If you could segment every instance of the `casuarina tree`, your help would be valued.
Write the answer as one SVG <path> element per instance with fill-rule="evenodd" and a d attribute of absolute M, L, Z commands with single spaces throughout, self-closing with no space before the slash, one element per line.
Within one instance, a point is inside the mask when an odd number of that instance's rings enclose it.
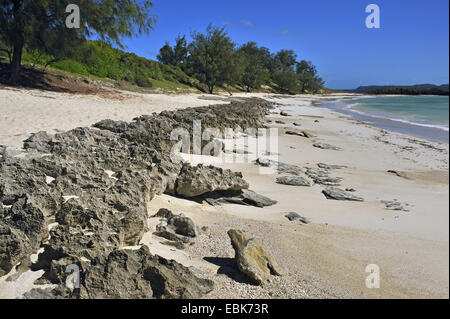
<path fill-rule="evenodd" d="M 232 78 L 235 73 L 233 70 L 233 62 L 234 44 L 223 28 L 215 27 L 209 24 L 205 34 L 196 32 L 191 35 L 193 39 L 188 48 L 189 52 L 188 59 L 189 67 L 193 76 L 197 78 L 200 82 L 206 85 L 210 94 L 212 94 L 215 87 L 232 82 Z"/>

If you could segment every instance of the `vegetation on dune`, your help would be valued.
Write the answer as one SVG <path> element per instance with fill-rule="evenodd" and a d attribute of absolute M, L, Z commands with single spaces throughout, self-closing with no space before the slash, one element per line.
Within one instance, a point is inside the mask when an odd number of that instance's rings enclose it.
<path fill-rule="evenodd" d="M 68 3 L 62 0 L 48 0 L 44 1 L 26 0 L 0 0 L 0 39 L 2 43 L 1 50 L 8 55 L 10 62 L 10 75 L 9 82 L 14 85 L 19 79 L 19 75 L 24 49 L 31 51 L 37 50 L 43 54 L 53 57 L 54 62 L 71 58 L 86 41 L 95 34 L 105 42 L 115 44 L 122 48 L 122 38 L 140 34 L 149 33 L 154 24 L 155 20 L 150 11 L 153 5 L 151 1 L 124 0 L 108 1 L 84 0 L 74 0 L 70 3 L 83 8 L 78 27 L 68 28 L 66 21 L 67 15 L 66 11 Z M 76 65 L 72 62 L 66 62 L 71 68 Z M 109 61 L 102 61 L 106 64 Z"/>
<path fill-rule="evenodd" d="M 270 86 L 278 92 L 291 94 L 300 93 L 315 93 L 322 89 L 324 82 L 317 74 L 317 70 L 311 62 L 303 60 L 297 62 L 297 55 L 291 50 L 281 50 L 275 54 L 270 53 L 269 49 L 262 47 L 258 47 L 257 43 L 251 41 L 238 47 L 229 37 L 224 28 L 216 27 L 209 25 L 205 33 L 194 32 L 192 35 L 193 41 L 187 45 L 185 36 L 178 36 L 173 47 L 166 43 L 160 50 L 158 59 L 161 63 L 179 67 L 188 75 L 193 77 L 206 86 L 208 92 L 212 94 L 216 87 L 233 86 L 238 87 L 248 92 L 259 89 L 264 85 Z"/>

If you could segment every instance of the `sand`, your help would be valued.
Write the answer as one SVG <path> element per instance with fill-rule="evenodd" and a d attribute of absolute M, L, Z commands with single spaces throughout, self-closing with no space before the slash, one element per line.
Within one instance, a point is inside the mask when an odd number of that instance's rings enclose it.
<path fill-rule="evenodd" d="M 78 127 L 89 126 L 103 119 L 108 119 L 130 121 L 135 117 L 156 112 L 181 108 L 224 103 L 223 101 L 198 99 L 199 95 L 191 94 L 178 95 L 146 94 L 126 92 L 111 95 L 111 98 L 103 98 L 98 96 L 51 92 L 35 90 L 16 89 L 12 90 L 0 88 L 0 144 L 16 148 L 22 146 L 22 141 L 32 133 L 44 131 L 55 134 L 59 130 L 65 131 Z"/>
<path fill-rule="evenodd" d="M 371 127 L 350 117 L 314 105 L 321 99 L 329 99 L 337 96 L 299 96 L 284 98 L 266 94 L 251 94 L 275 101 L 280 104 L 268 118 L 272 127 L 278 128 L 279 161 L 305 167 L 317 168 L 317 163 L 346 165 L 341 169 L 331 171 L 330 175 L 343 177 L 342 188 L 355 188 L 355 195 L 365 198 L 365 202 L 343 202 L 326 199 L 321 192 L 323 186 L 298 187 L 275 184 L 276 174 L 262 174 L 258 166 L 242 157 L 243 163 L 228 162 L 214 164 L 242 172 L 251 189 L 278 201 L 276 205 L 264 208 L 230 205 L 215 207 L 165 195 L 157 196 L 148 206 L 150 216 L 163 207 L 190 217 L 200 226 L 207 226 L 209 230 L 183 251 L 163 244 L 163 240 L 151 234 L 159 220 L 149 218 L 150 231 L 143 236 L 142 243 L 149 246 L 151 252 L 176 260 L 189 267 L 200 276 L 213 279 L 217 287 L 206 298 L 449 298 L 449 216 L 448 145 L 428 141 Z M 0 90 L 0 144 L 15 147 L 32 132 L 46 130 L 51 132 L 89 125 L 105 118 L 129 120 L 136 116 L 176 108 L 223 103 L 226 97 L 206 98 L 196 95 L 170 95 L 124 93 L 120 100 L 23 90 Z M 241 229 L 263 241 L 287 274 L 264 287 L 253 286 L 234 269 L 233 252 L 226 231 L 231 228 Z M 380 288 L 368 289 L 365 284 L 367 264 L 377 264 L 381 272 Z M 312 221 L 306 225 L 286 220 L 283 213 L 294 211 Z M 381 200 L 395 200 L 402 203 L 409 211 L 386 210 Z M 304 130 L 314 135 L 312 139 L 284 134 L 285 129 L 299 131 Z M 340 147 L 343 151 L 325 150 L 311 146 L 314 142 L 326 143 Z M 389 173 L 389 169 L 407 174 L 408 179 Z M 203 162 L 214 161 L 212 157 L 201 157 Z M 287 117 L 278 114 L 282 109 L 291 115 Z M 4 282 L 0 281 L 0 291 L 6 291 Z M 274 120 L 281 120 L 286 124 L 275 124 Z M 19 278 L 17 285 L 27 280 Z M 10 297 L 15 294 L 2 293 Z M 293 122 L 302 124 L 294 127 Z"/>

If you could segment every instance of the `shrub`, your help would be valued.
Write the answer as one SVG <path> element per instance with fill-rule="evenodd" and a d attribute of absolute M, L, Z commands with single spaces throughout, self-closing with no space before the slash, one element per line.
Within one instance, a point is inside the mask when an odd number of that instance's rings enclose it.
<path fill-rule="evenodd" d="M 52 64 L 53 67 L 58 69 L 72 73 L 88 76 L 90 74 L 89 73 L 83 65 L 76 61 L 71 59 L 65 59 L 67 60 L 58 61 Z"/>
<path fill-rule="evenodd" d="M 141 87 L 148 88 L 152 87 L 152 83 L 151 80 L 142 73 L 137 73 L 134 80 L 135 84 Z"/>

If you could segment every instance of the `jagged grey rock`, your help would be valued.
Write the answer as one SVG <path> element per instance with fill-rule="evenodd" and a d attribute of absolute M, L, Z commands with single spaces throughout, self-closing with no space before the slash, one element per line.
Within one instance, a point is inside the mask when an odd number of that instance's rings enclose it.
<path fill-rule="evenodd" d="M 207 202 L 212 205 L 218 205 L 230 203 L 243 205 L 260 207 L 271 206 L 278 202 L 267 197 L 250 190 L 243 190 L 236 192 L 221 192 L 209 194 L 203 199 Z"/>
<path fill-rule="evenodd" d="M 271 276 L 281 276 L 283 272 L 271 256 L 269 256 L 264 246 L 257 240 L 252 238 L 248 238 L 242 231 L 231 229 L 228 232 L 232 246 L 235 252 L 235 259 L 238 269 L 252 280 L 255 284 L 262 285 L 271 281 L 272 280 Z"/>
<path fill-rule="evenodd" d="M 201 164 L 195 167 L 185 164 L 181 170 L 176 181 L 176 194 L 186 197 L 195 197 L 207 193 L 217 191 L 225 191 L 229 190 L 233 191 L 247 189 L 250 185 L 242 178 L 242 174 L 234 172 L 228 169 L 226 170 L 212 166 L 204 166 Z"/>
<path fill-rule="evenodd" d="M 385 207 L 386 210 L 391 210 L 408 212 L 410 210 L 404 206 L 408 206 L 408 204 L 407 203 L 403 204 L 397 200 L 395 199 L 390 201 L 386 200 L 381 200 L 381 202 Z"/>
<path fill-rule="evenodd" d="M 317 166 L 320 168 L 330 170 L 346 168 L 348 166 L 340 165 L 334 165 L 322 163 L 318 163 Z"/>
<path fill-rule="evenodd" d="M 317 184 L 325 185 L 330 186 L 339 186 L 341 182 L 343 179 L 340 177 L 331 177 L 326 170 L 315 169 L 313 168 L 306 168 L 306 170 L 305 174 L 310 178 Z"/>
<path fill-rule="evenodd" d="M 186 267 L 173 260 L 168 260 L 159 256 L 150 255 L 148 247 L 142 246 L 139 250 L 120 249 L 113 250 L 102 258 L 102 262 L 88 263 L 76 257 L 69 256 L 52 261 L 47 272 L 39 283 L 50 283 L 59 285 L 52 294 L 69 298 L 83 298 L 102 299 L 119 298 L 123 299 L 138 298 L 198 298 L 211 291 L 215 285 L 211 280 L 198 278 Z M 80 271 L 82 281 L 79 289 L 70 289 L 64 285 L 67 276 L 65 272 L 68 265 L 77 265 Z"/>
<path fill-rule="evenodd" d="M 308 187 L 312 186 L 314 182 L 310 179 L 308 177 L 296 176 L 282 176 L 276 178 L 276 183 L 285 185 L 298 186 L 308 186 Z"/>
<path fill-rule="evenodd" d="M 278 173 L 283 174 L 300 175 L 304 173 L 304 170 L 301 168 L 295 165 L 285 163 L 281 162 L 277 162 L 276 164 L 276 168 L 278 172 Z"/>
<path fill-rule="evenodd" d="M 354 195 L 341 189 L 333 187 L 329 187 L 325 189 L 322 192 L 328 200 L 329 199 L 333 200 L 352 201 L 364 201 L 364 199 L 360 197 Z"/>
<path fill-rule="evenodd" d="M 154 217 L 159 217 L 163 219 L 159 225 L 157 225 L 155 235 L 162 237 L 174 242 L 182 244 L 186 244 L 190 242 L 192 237 L 196 237 L 200 234 L 200 230 L 189 217 L 184 216 L 183 214 L 175 215 L 169 210 L 162 208 L 158 212 Z M 184 245 L 180 245 L 178 246 L 184 248 Z"/>

